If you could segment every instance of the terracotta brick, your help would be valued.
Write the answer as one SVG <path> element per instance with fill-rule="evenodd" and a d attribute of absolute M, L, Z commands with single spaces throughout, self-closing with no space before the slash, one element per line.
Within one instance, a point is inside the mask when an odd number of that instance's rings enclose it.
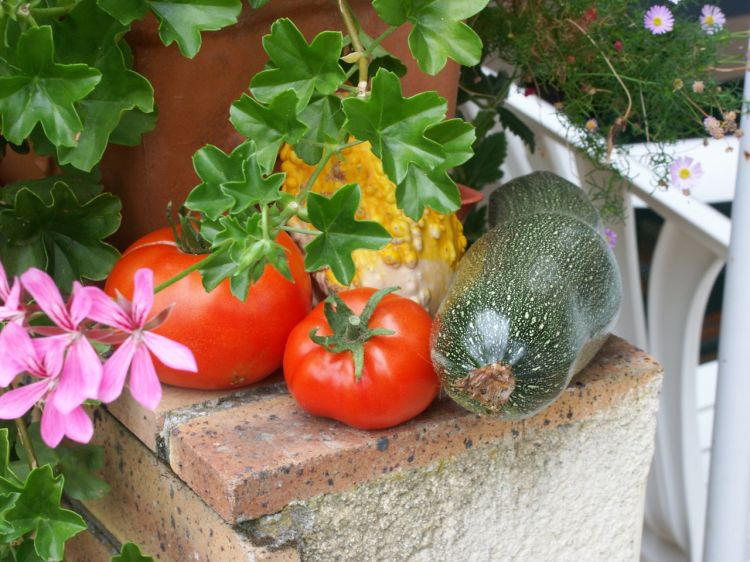
<path fill-rule="evenodd" d="M 107 562 L 116 553 L 115 549 L 107 542 L 88 530 L 77 535 L 67 542 L 65 546 L 65 560 L 69 562 Z"/>
<path fill-rule="evenodd" d="M 156 452 L 161 442 L 161 431 L 175 418 L 183 420 L 204 415 L 221 407 L 226 407 L 226 400 L 266 393 L 283 392 L 283 376 L 278 372 L 262 381 L 239 390 L 235 389 L 211 391 L 187 389 L 164 385 L 162 400 L 154 412 L 147 410 L 135 402 L 126 390 L 116 402 L 107 406 L 108 410 L 150 449 Z"/>
<path fill-rule="evenodd" d="M 252 544 L 245 535 L 228 525 L 189 488 L 174 475 L 172 471 L 107 412 L 100 410 L 95 415 L 96 425 L 95 442 L 106 446 L 103 477 L 113 487 L 108 495 L 100 500 L 85 502 L 86 509 L 120 542 L 132 541 L 139 544 L 143 552 L 163 561 L 258 562 L 290 562 L 299 558 L 295 550 L 268 552 L 263 548 Z"/>
<path fill-rule="evenodd" d="M 302 411 L 289 395 L 270 396 L 247 403 L 239 400 L 234 407 L 218 411 L 174 425 L 168 435 L 169 463 L 173 470 L 224 519 L 232 524 L 279 511 L 290 502 L 344 489 L 394 471 L 421 466 L 505 439 L 521 439 L 526 429 L 569 424 L 593 416 L 622 398 L 634 388 L 647 383 L 660 375 L 661 369 L 649 356 L 622 340 L 612 337 L 600 353 L 551 407 L 534 417 L 520 422 L 500 422 L 470 414 L 447 399 L 439 400 L 415 420 L 386 431 L 363 431 L 350 428 L 336 422 L 311 416 Z"/>

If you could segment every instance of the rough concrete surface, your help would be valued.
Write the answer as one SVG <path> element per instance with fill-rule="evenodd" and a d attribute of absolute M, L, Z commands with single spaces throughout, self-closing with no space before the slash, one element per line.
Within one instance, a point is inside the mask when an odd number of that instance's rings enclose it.
<path fill-rule="evenodd" d="M 464 561 L 585 562 L 638 561 L 645 485 L 652 453 L 660 378 L 656 378 L 632 390 L 615 406 L 587 419 L 544 429 L 522 429 L 498 442 L 428 466 L 393 474 L 340 493 L 323 495 L 305 502 L 295 502 L 280 513 L 252 521 L 245 527 L 255 541 L 278 547 L 295 545 L 305 561 L 433 561 L 456 560 Z"/>

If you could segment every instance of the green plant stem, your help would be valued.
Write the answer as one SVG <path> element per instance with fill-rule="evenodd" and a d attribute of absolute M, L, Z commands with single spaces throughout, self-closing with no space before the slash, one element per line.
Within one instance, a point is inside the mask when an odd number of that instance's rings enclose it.
<path fill-rule="evenodd" d="M 29 468 L 34 471 L 38 466 L 38 462 L 30 435 L 24 419 L 21 417 L 14 420 L 22 447 L 24 451 Z"/>
<path fill-rule="evenodd" d="M 305 200 L 308 193 L 322 172 L 325 166 L 336 151 L 332 151 L 327 147 L 325 147 L 320 160 L 298 194 L 296 199 L 298 203 L 302 204 Z"/>
<path fill-rule="evenodd" d="M 338 0 L 339 10 L 341 14 L 348 32 L 351 38 L 352 44 L 356 51 L 361 55 L 357 62 L 359 73 L 357 89 L 357 95 L 363 98 L 366 94 L 368 82 L 368 71 L 369 63 L 365 48 L 362 43 L 354 17 L 346 0 Z"/>
<path fill-rule="evenodd" d="M 19 6 L 16 12 L 18 16 L 26 21 L 31 27 L 35 28 L 39 27 L 31 11 L 29 4 L 23 4 Z"/>
<path fill-rule="evenodd" d="M 158 285 L 154 289 L 154 295 L 182 279 L 191 273 L 212 262 L 224 253 L 224 248 L 217 248 L 205 258 L 195 263 L 174 276 Z"/>
<path fill-rule="evenodd" d="M 33 16 L 40 17 L 58 17 L 66 15 L 74 9 L 80 2 L 79 0 L 69 5 L 53 7 L 38 7 L 30 8 L 30 12 Z"/>
<path fill-rule="evenodd" d="M 279 229 L 287 232 L 299 234 L 316 236 L 322 233 L 315 229 L 309 229 L 293 227 L 286 225 L 281 225 Z"/>
<path fill-rule="evenodd" d="M 264 240 L 271 240 L 269 229 L 268 205 L 261 205 L 261 223 L 263 236 Z"/>

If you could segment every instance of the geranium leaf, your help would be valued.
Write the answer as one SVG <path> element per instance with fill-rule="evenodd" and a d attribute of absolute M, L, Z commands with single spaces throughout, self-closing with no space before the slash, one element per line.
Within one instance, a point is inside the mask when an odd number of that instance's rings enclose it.
<path fill-rule="evenodd" d="M 324 96 L 312 102 L 300 113 L 299 118 L 307 127 L 307 131 L 298 143 L 294 145 L 294 152 L 307 163 L 311 165 L 317 164 L 321 159 L 325 145 L 334 145 L 339 141 L 338 137 L 345 118 L 341 105 L 341 100 L 336 96 Z"/>
<path fill-rule="evenodd" d="M 143 134 L 153 130 L 156 125 L 158 114 L 156 109 L 150 113 L 146 113 L 137 109 L 133 109 L 122 114 L 120 121 L 116 127 L 112 132 L 109 139 L 111 143 L 128 146 L 137 146 L 141 144 Z"/>
<path fill-rule="evenodd" d="M 122 546 L 120 553 L 112 558 L 110 562 L 154 562 L 154 557 L 143 555 L 141 552 L 139 547 L 133 543 L 127 543 Z"/>
<path fill-rule="evenodd" d="M 87 528 L 82 518 L 76 512 L 59 508 L 63 485 L 63 476 L 53 476 L 52 468 L 47 464 L 32 471 L 25 481 L 23 490 L 17 500 L 15 506 L 6 513 L 6 518 L 13 526 L 13 531 L 1 537 L 7 541 L 14 540 L 30 532 L 35 532 L 34 545 L 37 554 L 44 560 L 62 560 L 65 541 Z"/>
<path fill-rule="evenodd" d="M 238 131 L 247 138 L 252 139 L 256 142 L 258 162 L 265 173 L 270 173 L 275 164 L 278 150 L 284 141 L 294 145 L 300 140 L 307 130 L 307 126 L 297 118 L 297 97 L 294 91 L 288 90 L 277 95 L 266 105 L 245 94 L 230 107 L 230 120 Z"/>
<path fill-rule="evenodd" d="M 440 167 L 444 169 L 452 168 L 462 164 L 471 158 L 473 154 L 472 145 L 476 139 L 474 127 L 470 123 L 458 118 L 444 121 L 429 128 L 425 131 L 425 136 L 441 145 L 446 154 L 446 159 Z"/>
<path fill-rule="evenodd" d="M 380 69 L 372 82 L 372 92 L 369 98 L 346 98 L 342 103 L 347 119 L 344 128 L 358 139 L 370 141 L 373 151 L 382 161 L 384 170 L 391 180 L 398 184 L 405 178 L 410 164 L 415 163 L 426 170 L 443 165 L 446 155 L 441 145 L 425 136 L 426 128 L 441 122 L 447 110 L 446 101 L 434 92 L 424 92 L 409 98 L 403 98 L 400 79 L 391 72 Z"/>
<path fill-rule="evenodd" d="M 269 2 L 269 0 L 248 0 L 250 6 L 255 9 L 261 8 Z"/>
<path fill-rule="evenodd" d="M 241 0 L 98 0 L 99 6 L 125 25 L 143 17 L 149 8 L 159 20 L 159 35 L 163 43 L 168 46 L 176 41 L 182 55 L 192 59 L 201 48 L 201 32 L 218 30 L 236 23 L 241 10 Z"/>
<path fill-rule="evenodd" d="M 104 450 L 101 445 L 63 445 L 57 449 L 61 456 L 60 471 L 65 478 L 64 489 L 66 496 L 76 500 L 87 500 L 100 499 L 108 493 L 110 488 L 109 484 L 98 476 L 97 472 L 102 468 L 104 461 Z"/>
<path fill-rule="evenodd" d="M 307 105 L 314 92 L 326 95 L 333 94 L 347 78 L 338 62 L 343 45 L 343 39 L 340 32 L 325 31 L 317 34 L 310 45 L 291 20 L 283 18 L 276 21 L 271 27 L 271 33 L 263 37 L 263 46 L 272 63 L 273 67 L 256 74 L 251 81 L 250 90 L 259 101 L 269 102 L 281 92 L 291 89 L 297 93 L 299 111 Z"/>
<path fill-rule="evenodd" d="M 89 95 L 100 80 L 101 73 L 85 64 L 59 64 L 55 62 L 55 51 L 51 26 L 27 29 L 19 38 L 14 66 L 7 65 L 0 76 L 0 116 L 2 120 L 1 134 L 13 143 L 20 144 L 29 136 L 36 125 L 41 124 L 45 134 L 54 145 L 75 147 L 83 126 L 73 104 Z"/>
<path fill-rule="evenodd" d="M 417 166 L 412 166 L 404 181 L 397 186 L 396 194 L 398 207 L 402 209 L 406 215 L 415 220 L 419 220 L 424 211 L 424 207 L 427 206 L 441 213 L 448 213 L 456 211 L 460 206 L 460 193 L 456 185 L 443 169 L 437 169 L 426 171 Z"/>
<path fill-rule="evenodd" d="M 243 178 L 242 157 L 245 149 L 244 143 L 229 155 L 213 145 L 206 145 L 193 155 L 193 165 L 202 183 L 192 190 L 185 202 L 186 208 L 204 213 L 209 219 L 217 219 L 222 214 L 231 208 L 234 203 L 232 197 L 223 193 L 221 186 L 227 182 L 239 180 Z"/>
<path fill-rule="evenodd" d="M 136 20 L 143 18 L 146 14 L 149 8 L 147 0 L 97 0 L 97 4 L 105 11 L 125 25 L 129 24 Z"/>
<path fill-rule="evenodd" d="M 243 162 L 243 177 L 236 181 L 230 181 L 221 186 L 222 192 L 234 200 L 234 204 L 230 212 L 237 213 L 250 209 L 255 205 L 267 205 L 280 199 L 280 190 L 284 182 L 285 174 L 277 173 L 263 177 L 256 153 L 254 143 L 251 143 L 253 149 Z"/>
<path fill-rule="evenodd" d="M 112 133 L 126 112 L 136 108 L 145 113 L 153 112 L 153 89 L 146 78 L 127 67 L 121 47 L 128 48 L 119 40 L 128 28 L 98 7 L 94 0 L 84 0 L 61 22 L 55 28 L 55 41 L 62 63 L 83 62 L 102 72 L 102 78 L 92 92 L 76 105 L 83 124 L 83 130 L 77 145 L 72 148 L 58 147 L 58 156 L 61 164 L 71 164 L 77 168 L 88 171 L 100 160 Z"/>
<path fill-rule="evenodd" d="M 159 33 L 162 42 L 168 46 L 173 42 L 177 43 L 182 54 L 189 58 L 193 58 L 201 47 L 201 31 L 215 31 L 236 23 L 241 10 L 241 0 L 149 0 L 149 6 L 160 22 Z"/>
<path fill-rule="evenodd" d="M 305 266 L 308 271 L 314 271 L 323 267 L 330 267 L 337 280 L 345 286 L 351 283 L 355 273 L 355 267 L 350 253 L 358 249 L 380 249 L 392 240 L 387 230 L 378 223 L 370 221 L 359 221 L 354 218 L 360 202 L 360 187 L 355 184 L 349 184 L 337 190 L 330 198 L 310 192 L 307 199 L 307 207 L 310 223 L 321 232 L 306 247 Z"/>
<path fill-rule="evenodd" d="M 71 186 L 57 178 L 47 178 L 48 197 L 39 196 L 41 185 L 37 184 L 34 191 L 26 187 L 17 190 L 8 207 L 0 211 L 0 256 L 7 270 L 17 275 L 32 265 L 46 270 L 51 273 L 60 287 L 66 292 L 70 289 L 72 281 L 83 278 L 98 280 L 104 279 L 119 255 L 115 248 L 101 241 L 116 231 L 120 222 L 120 200 L 108 193 L 101 193 L 83 203 Z"/>
<path fill-rule="evenodd" d="M 475 15 L 487 5 L 488 0 L 463 0 L 459 2 L 454 0 L 373 0 L 373 6 L 381 18 L 390 25 L 399 26 L 407 22 L 411 23 L 413 27 L 409 35 L 409 48 L 422 70 L 433 75 L 440 71 L 445 65 L 448 57 L 463 65 L 470 66 L 477 64 L 481 57 L 482 44 L 480 39 L 470 27 L 461 21 Z"/>

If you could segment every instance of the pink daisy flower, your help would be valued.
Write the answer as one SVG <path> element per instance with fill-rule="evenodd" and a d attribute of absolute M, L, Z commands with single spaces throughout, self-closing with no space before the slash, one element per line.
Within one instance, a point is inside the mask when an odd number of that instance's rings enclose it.
<path fill-rule="evenodd" d="M 713 34 L 722 29 L 726 21 L 726 17 L 719 7 L 707 4 L 702 7 L 700 21 L 701 27 L 706 33 Z"/>
<path fill-rule="evenodd" d="M 149 331 L 165 320 L 165 314 L 161 313 L 149 322 L 148 318 L 153 304 L 153 272 L 149 269 L 140 269 L 135 273 L 133 297 L 132 303 L 122 298 L 119 304 L 115 302 L 100 289 L 93 293 L 92 304 L 89 318 L 124 332 L 129 335 L 105 363 L 98 398 L 105 403 L 111 402 L 121 394 L 128 372 L 130 372 L 129 386 L 133 398 L 146 408 L 154 410 L 161 400 L 161 387 L 151 357 L 151 353 L 167 366 L 175 369 L 196 372 L 197 366 L 192 353 L 186 346 Z"/>
<path fill-rule="evenodd" d="M 698 181 L 703 174 L 700 163 L 687 156 L 677 158 L 673 161 L 669 168 L 672 184 L 676 187 L 684 192 L 688 192 L 697 185 Z"/>
<path fill-rule="evenodd" d="M 646 13 L 644 19 L 644 26 L 655 35 L 667 33 L 673 29 L 674 23 L 674 18 L 671 12 L 667 7 L 660 5 L 653 5 Z"/>

